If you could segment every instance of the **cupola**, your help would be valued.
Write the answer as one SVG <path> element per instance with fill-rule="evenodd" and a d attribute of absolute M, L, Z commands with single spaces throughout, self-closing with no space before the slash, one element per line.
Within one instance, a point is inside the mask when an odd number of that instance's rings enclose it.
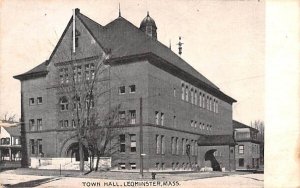
<path fill-rule="evenodd" d="M 143 19 L 140 25 L 140 30 L 144 32 L 149 36 L 155 39 L 156 41 L 157 39 L 157 31 L 156 33 L 157 28 L 154 20 L 149 16 L 149 12 L 147 12 L 147 16 Z"/>

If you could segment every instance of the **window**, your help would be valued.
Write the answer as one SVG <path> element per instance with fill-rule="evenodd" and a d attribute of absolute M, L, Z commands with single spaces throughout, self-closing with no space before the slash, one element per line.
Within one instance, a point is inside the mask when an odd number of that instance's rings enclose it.
<path fill-rule="evenodd" d="M 176 97 L 176 88 L 173 88 L 173 96 Z"/>
<path fill-rule="evenodd" d="M 239 166 L 242 167 L 244 166 L 244 160 L 245 159 L 241 158 L 239 160 Z"/>
<path fill-rule="evenodd" d="M 76 110 L 81 110 L 81 100 L 79 96 L 75 96 L 74 98 L 73 96 L 73 103 L 74 101 L 73 105 L 73 109 Z"/>
<path fill-rule="evenodd" d="M 42 130 L 42 119 L 37 119 L 37 130 Z"/>
<path fill-rule="evenodd" d="M 129 111 L 130 119 L 130 124 L 136 124 L 136 111 L 135 110 L 131 110 Z"/>
<path fill-rule="evenodd" d="M 69 120 L 64 120 L 64 127 L 68 127 L 69 126 L 68 121 Z"/>
<path fill-rule="evenodd" d="M 61 84 L 66 83 L 70 82 L 69 81 L 68 68 L 61 68 L 60 70 L 59 68 L 59 72 L 60 82 Z"/>
<path fill-rule="evenodd" d="M 163 164 L 161 166 L 163 171 L 165 168 L 165 163 L 161 163 Z"/>
<path fill-rule="evenodd" d="M 37 141 L 38 145 L 37 143 L 38 147 L 38 153 L 39 155 L 43 155 L 42 143 L 42 139 L 38 139 Z"/>
<path fill-rule="evenodd" d="M 177 123 L 176 120 L 176 116 L 173 116 L 173 125 L 175 128 Z"/>
<path fill-rule="evenodd" d="M 179 138 L 177 137 L 175 142 L 176 144 L 176 155 L 179 155 Z"/>
<path fill-rule="evenodd" d="M 30 142 L 31 154 L 35 154 L 35 150 L 34 139 L 30 139 Z"/>
<path fill-rule="evenodd" d="M 75 120 L 73 118 L 72 123 L 72 127 L 75 128 L 76 126 Z"/>
<path fill-rule="evenodd" d="M 34 131 L 35 127 L 35 123 L 34 119 L 30 119 L 29 122 L 29 129 L 30 131 Z"/>
<path fill-rule="evenodd" d="M 239 144 L 238 149 L 239 154 L 244 154 L 244 145 L 240 145 Z"/>
<path fill-rule="evenodd" d="M 216 101 L 216 113 L 218 113 L 218 101 Z"/>
<path fill-rule="evenodd" d="M 159 112 L 157 111 L 155 111 L 155 121 L 156 125 L 159 125 Z"/>
<path fill-rule="evenodd" d="M 160 170 L 160 163 L 156 163 L 155 166 L 156 170 Z"/>
<path fill-rule="evenodd" d="M 194 140 L 191 140 L 191 146 L 190 144 L 191 152 L 192 157 L 194 154 Z"/>
<path fill-rule="evenodd" d="M 162 135 L 161 138 L 161 154 L 165 154 L 165 136 Z"/>
<path fill-rule="evenodd" d="M 193 105 L 194 101 L 194 91 L 192 87 L 191 89 L 191 102 Z"/>
<path fill-rule="evenodd" d="M 119 89 L 119 94 L 125 94 L 125 86 L 120 86 Z"/>
<path fill-rule="evenodd" d="M 205 94 L 203 94 L 202 97 L 202 108 L 205 108 Z"/>
<path fill-rule="evenodd" d="M 95 72 L 94 67 L 95 69 L 94 63 L 89 63 L 91 64 L 85 64 L 85 80 L 93 80 L 95 76 Z"/>
<path fill-rule="evenodd" d="M 126 117 L 125 116 L 125 111 L 119 111 L 119 123 L 121 124 L 125 124 Z"/>
<path fill-rule="evenodd" d="M 79 40 L 80 32 L 76 30 L 75 31 L 75 47 L 77 48 L 79 45 Z"/>
<path fill-rule="evenodd" d="M 63 96 L 62 98 L 61 96 L 60 103 L 60 110 L 63 111 L 68 110 L 68 101 L 67 97 Z"/>
<path fill-rule="evenodd" d="M 161 142 L 160 135 L 156 135 L 156 154 L 160 154 L 161 152 Z"/>
<path fill-rule="evenodd" d="M 21 140 L 19 138 L 15 138 L 15 145 L 19 145 L 21 143 L 19 141 Z"/>
<path fill-rule="evenodd" d="M 186 90 L 186 94 L 185 98 L 188 103 L 189 100 L 189 96 L 188 98 L 189 93 L 188 86 L 186 86 L 185 92 Z"/>
<path fill-rule="evenodd" d="M 119 169 L 123 169 L 121 170 L 126 169 L 126 167 L 125 163 L 119 163 Z"/>
<path fill-rule="evenodd" d="M 42 102 L 42 97 L 37 97 L 37 104 L 42 104 L 43 100 Z"/>
<path fill-rule="evenodd" d="M 64 126 L 64 122 L 65 121 L 61 120 L 59 122 L 60 127 L 63 128 Z"/>
<path fill-rule="evenodd" d="M 132 169 L 136 169 L 136 163 L 130 163 L 131 170 Z"/>
<path fill-rule="evenodd" d="M 186 147 L 186 141 L 183 137 L 182 142 L 182 155 L 185 155 L 186 149 L 185 151 Z"/>
<path fill-rule="evenodd" d="M 197 156 L 198 154 L 198 150 L 197 141 L 195 141 L 194 144 L 194 155 Z"/>
<path fill-rule="evenodd" d="M 136 89 L 136 86 L 134 85 L 130 85 L 129 87 L 130 93 L 135 93 Z"/>
<path fill-rule="evenodd" d="M 175 152 L 175 138 L 173 137 L 171 137 L 171 154 L 173 154 L 174 156 Z"/>
<path fill-rule="evenodd" d="M 210 105 L 210 111 L 212 111 L 212 99 L 211 96 L 209 101 L 210 103 L 209 102 Z"/>
<path fill-rule="evenodd" d="M 196 129 L 197 125 L 197 121 L 194 122 L 194 126 Z"/>
<path fill-rule="evenodd" d="M 194 97 L 195 101 L 194 103 L 196 106 L 198 101 L 197 94 L 197 90 L 195 88 Z"/>
<path fill-rule="evenodd" d="M 203 93 L 199 92 L 199 106 L 202 107 L 202 94 Z"/>
<path fill-rule="evenodd" d="M 34 105 L 35 103 L 34 98 L 29 98 L 29 105 Z"/>
<path fill-rule="evenodd" d="M 121 135 L 119 135 L 120 148 L 120 152 L 125 152 L 125 135 L 123 134 Z"/>
<path fill-rule="evenodd" d="M 191 127 L 194 127 L 194 122 L 195 121 L 191 120 Z"/>
<path fill-rule="evenodd" d="M 136 152 L 136 136 L 137 135 L 133 134 L 131 135 L 130 136 L 130 144 L 131 150 L 129 151 L 133 152 Z"/>
<path fill-rule="evenodd" d="M 182 88 L 181 99 L 184 100 L 185 98 L 185 86 L 186 85 L 182 84 Z"/>
<path fill-rule="evenodd" d="M 77 82 L 81 82 L 82 75 L 81 72 L 81 66 L 74 66 L 73 69 L 73 77 L 75 84 Z"/>
<path fill-rule="evenodd" d="M 161 124 L 163 127 L 164 123 L 164 113 L 161 113 Z"/>
<path fill-rule="evenodd" d="M 207 110 L 209 110 L 209 106 L 210 108 L 209 103 L 209 96 L 207 96 L 206 99 L 206 104 Z"/>

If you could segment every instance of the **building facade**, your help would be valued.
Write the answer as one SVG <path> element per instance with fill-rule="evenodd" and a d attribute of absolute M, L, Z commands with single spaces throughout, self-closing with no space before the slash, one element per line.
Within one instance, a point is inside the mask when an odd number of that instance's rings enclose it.
<path fill-rule="evenodd" d="M 117 140 L 119 145 L 118 152 L 112 156 L 112 168 L 124 170 L 129 169 L 133 170 L 139 168 L 141 160 L 140 154 L 143 154 L 143 167 L 147 170 L 162 170 L 166 169 L 183 170 L 195 168 L 211 167 L 215 170 L 225 169 L 234 170 L 234 143 L 232 135 L 232 104 L 236 101 L 222 92 L 219 88 L 198 72 L 169 48 L 159 42 L 157 38 L 157 28 L 154 20 L 148 14 L 142 21 L 139 29 L 120 15 L 117 19 L 104 26 L 97 23 L 81 13 L 77 8 L 49 59 L 26 73 L 13 77 L 21 81 L 21 90 L 22 116 L 24 123 L 24 138 L 27 150 L 28 162 L 40 156 L 48 159 L 73 157 L 72 149 L 76 150 L 78 139 L 76 135 L 76 127 L 74 123 L 74 109 L 69 96 L 60 90 L 62 86 L 66 87 L 73 81 L 77 83 L 94 80 L 97 70 L 96 68 L 104 56 L 109 56 L 105 64 L 101 81 L 109 90 L 95 100 L 93 107 L 100 111 L 108 109 L 112 106 L 120 104 L 119 114 L 120 118 L 129 117 L 129 123 L 125 126 L 119 125 L 120 133 Z"/>
<path fill-rule="evenodd" d="M 256 129 L 241 123 L 234 120 L 233 121 L 234 135 L 236 143 L 235 155 L 236 159 L 236 170 L 254 170 L 259 168 L 260 162 L 260 142 L 258 138 L 258 130 Z"/>

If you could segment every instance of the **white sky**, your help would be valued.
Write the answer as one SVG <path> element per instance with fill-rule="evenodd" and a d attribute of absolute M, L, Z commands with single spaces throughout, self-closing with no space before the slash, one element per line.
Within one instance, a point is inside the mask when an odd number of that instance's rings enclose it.
<path fill-rule="evenodd" d="M 220 0 L 212 1 L 206 0 L 166 1 L 121 1 L 68 1 L 3 1 L 0 5 L 0 81 L 1 88 L 0 93 L 0 118 L 6 112 L 20 116 L 20 82 L 12 78 L 12 76 L 26 72 L 49 58 L 52 51 L 72 15 L 72 8 L 79 8 L 82 13 L 101 24 L 104 25 L 118 17 L 118 2 L 121 6 L 122 16 L 138 27 L 141 21 L 149 10 L 151 16 L 156 22 L 159 41 L 168 46 L 170 39 L 172 42 L 172 50 L 177 52 L 178 36 L 182 36 L 183 48 L 183 58 L 197 70 L 213 82 L 224 92 L 239 101 L 233 105 L 233 118 L 247 124 L 256 119 L 264 120 L 264 101 L 265 89 L 264 84 L 265 70 L 264 56 L 265 22 L 264 18 L 265 10 L 264 2 L 255 0 L 243 1 L 230 1 Z"/>

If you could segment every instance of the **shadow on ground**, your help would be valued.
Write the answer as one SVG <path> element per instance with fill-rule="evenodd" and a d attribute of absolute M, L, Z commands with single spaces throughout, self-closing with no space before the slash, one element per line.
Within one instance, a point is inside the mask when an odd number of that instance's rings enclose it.
<path fill-rule="evenodd" d="M 42 179 L 34 180 L 25 182 L 21 182 L 16 184 L 10 185 L 12 184 L 4 184 L 3 186 L 6 188 L 19 188 L 34 187 L 47 183 L 54 181 L 56 181 L 60 179 L 61 178 L 44 178 Z"/>

